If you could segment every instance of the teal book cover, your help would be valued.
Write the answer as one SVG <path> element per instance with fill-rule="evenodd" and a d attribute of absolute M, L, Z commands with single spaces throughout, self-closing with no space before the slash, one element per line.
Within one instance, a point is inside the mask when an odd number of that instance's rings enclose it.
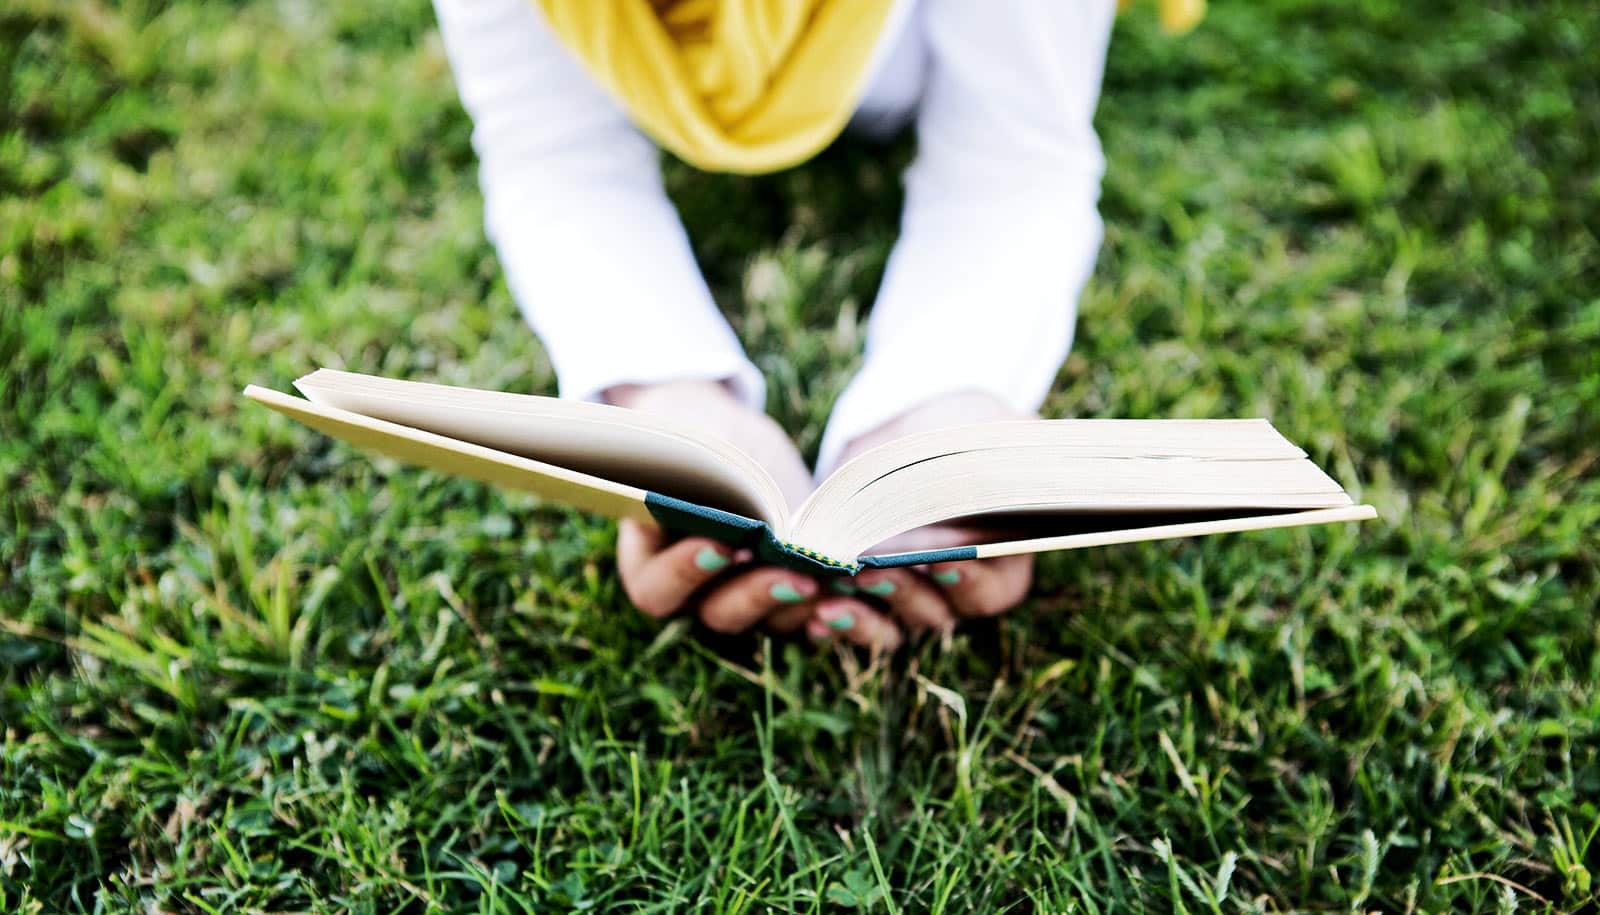
<path fill-rule="evenodd" d="M 853 575 L 865 569 L 918 565 L 927 563 L 974 559 L 979 556 L 975 546 L 861 557 L 829 557 L 777 537 L 768 524 L 751 518 L 652 492 L 646 496 L 646 504 L 651 514 L 664 529 L 691 535 L 704 536 L 737 548 L 750 548 L 762 561 L 808 574 L 821 575 Z"/>

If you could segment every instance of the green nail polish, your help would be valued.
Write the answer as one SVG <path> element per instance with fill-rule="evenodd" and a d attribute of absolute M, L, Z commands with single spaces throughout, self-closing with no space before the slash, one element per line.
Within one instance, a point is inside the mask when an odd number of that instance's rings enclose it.
<path fill-rule="evenodd" d="M 803 595 L 787 582 L 781 581 L 771 585 L 770 593 L 773 598 L 784 603 L 797 603 L 804 599 Z"/>
<path fill-rule="evenodd" d="M 708 547 L 700 550 L 696 555 L 694 560 L 697 567 L 705 571 L 716 571 L 728 565 L 729 559 L 714 549 Z"/>
<path fill-rule="evenodd" d="M 896 589 L 895 583 L 891 580 L 886 579 L 872 584 L 862 584 L 861 590 L 877 596 L 888 596 L 894 593 Z"/>
<path fill-rule="evenodd" d="M 829 585 L 831 590 L 838 594 L 845 595 L 855 594 L 857 590 L 854 584 L 847 580 L 838 578 L 830 580 Z"/>
<path fill-rule="evenodd" d="M 827 621 L 829 628 L 839 631 L 849 630 L 856 624 L 852 614 L 844 614 Z"/>
<path fill-rule="evenodd" d="M 940 584 L 949 585 L 957 584 L 961 579 L 961 572 L 954 570 L 947 570 L 934 573 L 932 577 Z"/>

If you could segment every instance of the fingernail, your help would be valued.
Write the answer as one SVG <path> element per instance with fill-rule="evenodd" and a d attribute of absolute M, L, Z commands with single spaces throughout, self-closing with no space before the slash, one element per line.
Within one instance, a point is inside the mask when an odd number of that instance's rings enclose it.
<path fill-rule="evenodd" d="M 729 559 L 712 547 L 704 547 L 697 553 L 694 560 L 697 567 L 707 572 L 716 571 L 728 565 Z"/>
<path fill-rule="evenodd" d="M 773 598 L 784 603 L 796 603 L 804 600 L 805 596 L 790 583 L 786 581 L 780 581 L 770 586 L 770 593 Z"/>
<path fill-rule="evenodd" d="M 844 631 L 853 628 L 856 622 L 852 613 L 835 604 L 825 604 L 818 608 L 817 616 L 824 621 L 829 629 L 837 631 Z"/>
<path fill-rule="evenodd" d="M 831 590 L 838 594 L 845 595 L 850 595 L 855 594 L 857 590 L 854 584 L 850 580 L 839 578 L 830 580 L 829 585 Z"/>
<path fill-rule="evenodd" d="M 894 593 L 896 589 L 895 583 L 889 579 L 885 579 L 869 584 L 864 583 L 859 586 L 861 590 L 877 596 L 888 596 Z"/>
<path fill-rule="evenodd" d="M 961 579 L 961 573 L 956 570 L 946 570 L 933 573 L 932 577 L 937 582 L 944 585 L 951 585 L 959 583 Z"/>

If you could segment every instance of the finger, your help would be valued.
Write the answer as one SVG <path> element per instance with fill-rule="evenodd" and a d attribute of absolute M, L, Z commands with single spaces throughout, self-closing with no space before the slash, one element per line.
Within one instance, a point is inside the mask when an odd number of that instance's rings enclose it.
<path fill-rule="evenodd" d="M 929 566 L 929 576 L 944 592 L 957 615 L 964 617 L 985 617 L 1000 614 L 1019 603 L 1026 595 L 1032 583 L 1033 559 L 1032 555 L 1018 555 L 975 561 L 936 563 Z"/>
<path fill-rule="evenodd" d="M 635 570 L 643 566 L 646 561 L 660 551 L 666 540 L 666 534 L 660 527 L 631 519 L 624 519 L 618 524 L 617 553 L 617 562 L 620 570 Z"/>
<path fill-rule="evenodd" d="M 700 618 L 710 629 L 726 633 L 742 632 L 779 610 L 805 604 L 817 593 L 817 582 L 806 576 L 779 568 L 765 567 L 743 573 L 716 587 L 701 601 Z"/>
<path fill-rule="evenodd" d="M 814 603 L 806 602 L 774 611 L 766 620 L 766 625 L 769 630 L 781 634 L 795 634 L 804 628 L 808 622 L 814 618 L 815 608 Z M 829 593 L 851 595 L 858 593 L 850 578 L 842 577 L 834 577 L 820 583 L 818 593 L 824 595 Z M 832 635 L 824 635 L 823 638 L 828 638 Z"/>
<path fill-rule="evenodd" d="M 904 569 L 884 569 L 859 574 L 853 582 L 861 592 L 879 597 L 887 603 L 891 614 L 913 635 L 926 631 L 947 629 L 954 626 L 956 618 L 948 598 L 927 576 Z"/>
<path fill-rule="evenodd" d="M 814 615 L 816 607 L 808 601 L 792 605 L 785 606 L 771 612 L 764 623 L 771 632 L 786 635 L 793 634 L 801 630 Z"/>
<path fill-rule="evenodd" d="M 617 551 L 618 570 L 626 594 L 638 609 L 655 618 L 665 617 L 679 610 L 691 595 L 731 563 L 733 553 L 729 548 L 707 538 L 692 537 L 664 546 L 666 535 L 656 527 L 625 520 L 619 527 Z"/>
<path fill-rule="evenodd" d="M 835 638 L 866 648 L 887 651 L 897 649 L 904 640 L 899 627 L 888 617 L 859 600 L 846 597 L 829 597 L 817 602 L 815 616 L 805 625 L 808 636 L 819 641 Z"/>

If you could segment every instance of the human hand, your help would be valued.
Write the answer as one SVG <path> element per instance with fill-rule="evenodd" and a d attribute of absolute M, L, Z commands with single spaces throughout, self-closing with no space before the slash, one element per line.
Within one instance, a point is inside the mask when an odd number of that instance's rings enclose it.
<path fill-rule="evenodd" d="M 702 536 L 672 540 L 667 533 L 650 524 L 625 519 L 619 526 L 616 563 L 625 592 L 638 609 L 652 617 L 663 618 L 692 609 L 707 627 L 720 632 L 741 632 L 763 622 L 777 632 L 795 632 L 814 614 L 818 582 L 809 576 L 772 566 L 748 566 L 751 555 Z M 791 506 L 800 504 L 812 488 L 811 476 L 792 441 L 772 419 L 744 405 L 722 384 L 711 381 L 681 381 L 648 386 L 628 385 L 607 390 L 606 399 L 613 404 L 653 412 L 691 422 L 740 447 L 773 475 Z"/>
<path fill-rule="evenodd" d="M 861 573 L 848 583 L 855 592 L 879 598 L 887 607 L 887 616 L 857 595 L 845 594 L 818 599 L 815 614 L 806 623 L 806 633 L 816 640 L 830 637 L 841 618 L 867 622 L 865 629 L 876 634 L 895 629 L 890 618 L 911 634 L 948 630 L 963 618 L 996 616 L 1012 608 L 1026 596 L 1032 584 L 1033 556 L 1021 555 L 989 559 L 938 563 L 922 567 L 873 570 Z M 930 401 L 852 441 L 842 455 L 841 462 L 876 446 L 910 434 L 972 423 L 1029 418 L 990 395 L 976 391 Z M 911 531 L 875 548 L 872 552 L 898 552 L 944 548 L 973 543 L 982 533 L 946 524 Z M 898 631 L 873 641 L 878 647 L 891 648 L 900 641 Z"/>
<path fill-rule="evenodd" d="M 848 606 L 818 600 L 833 589 L 804 574 L 774 566 L 745 566 L 753 558 L 748 550 L 736 551 L 706 537 L 690 537 L 670 542 L 666 533 L 653 525 L 627 520 L 620 522 L 616 560 L 624 589 L 635 606 L 651 617 L 664 618 L 691 608 L 708 628 L 725 633 L 742 632 L 761 623 L 777 634 L 793 634 L 805 627 L 814 640 L 837 639 L 864 647 L 891 650 L 902 642 L 901 630 L 889 616 L 856 600 Z"/>

